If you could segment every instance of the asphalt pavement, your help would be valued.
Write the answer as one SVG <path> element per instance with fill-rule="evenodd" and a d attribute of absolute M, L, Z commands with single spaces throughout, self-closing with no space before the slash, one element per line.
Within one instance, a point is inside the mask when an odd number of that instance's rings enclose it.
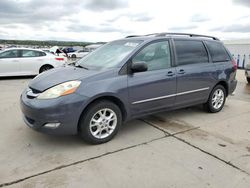
<path fill-rule="evenodd" d="M 86 144 L 77 136 L 50 136 L 33 131 L 24 124 L 19 106 L 19 98 L 22 91 L 32 78 L 26 77 L 5 78 L 0 80 L 1 91 L 0 96 L 0 123 L 1 127 L 0 136 L 0 187 L 88 187 L 139 187 L 170 187 L 201 188 L 205 187 L 222 188 L 250 188 L 250 86 L 246 81 L 243 70 L 237 72 L 238 85 L 234 95 L 228 97 L 224 108 L 220 113 L 212 114 L 206 112 L 199 106 L 155 114 L 144 118 L 131 121 L 125 124 L 113 140 L 104 144 L 95 146 Z"/>

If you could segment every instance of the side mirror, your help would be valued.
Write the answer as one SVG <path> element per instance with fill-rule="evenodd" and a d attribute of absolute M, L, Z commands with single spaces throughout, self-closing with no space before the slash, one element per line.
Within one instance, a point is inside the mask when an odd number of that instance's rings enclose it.
<path fill-rule="evenodd" d="M 140 62 L 132 62 L 131 69 L 133 73 L 138 72 L 144 72 L 148 70 L 148 67 L 146 63 L 142 61 Z"/>

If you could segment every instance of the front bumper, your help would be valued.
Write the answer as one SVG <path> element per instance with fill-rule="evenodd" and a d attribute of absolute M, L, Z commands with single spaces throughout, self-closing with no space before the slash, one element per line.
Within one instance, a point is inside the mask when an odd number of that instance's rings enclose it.
<path fill-rule="evenodd" d="M 249 78 L 250 78 L 250 69 L 246 69 L 245 72 L 245 76 Z"/>
<path fill-rule="evenodd" d="M 85 105 L 87 98 L 84 96 L 77 94 L 72 94 L 54 99 L 49 99 L 43 100 L 34 98 L 32 99 L 27 97 L 25 90 L 21 95 L 20 104 L 23 115 L 23 118 L 26 124 L 31 128 L 37 131 L 42 132 L 47 134 L 60 135 L 72 135 L 77 134 L 78 130 L 77 128 L 79 119 Z M 48 123 L 61 123 L 57 128 L 46 127 L 45 125 Z"/>

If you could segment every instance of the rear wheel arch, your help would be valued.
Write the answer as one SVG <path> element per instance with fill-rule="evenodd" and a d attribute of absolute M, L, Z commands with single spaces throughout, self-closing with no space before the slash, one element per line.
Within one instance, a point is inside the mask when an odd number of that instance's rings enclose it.
<path fill-rule="evenodd" d="M 50 69 L 54 68 L 54 66 L 50 64 L 45 64 L 41 66 L 39 70 L 39 73 L 43 72 L 43 70 L 45 67 L 49 67 Z"/>
<path fill-rule="evenodd" d="M 215 86 L 220 85 L 224 87 L 226 92 L 226 98 L 228 96 L 229 90 L 228 83 L 225 81 L 220 81 L 213 87 L 217 87 Z"/>

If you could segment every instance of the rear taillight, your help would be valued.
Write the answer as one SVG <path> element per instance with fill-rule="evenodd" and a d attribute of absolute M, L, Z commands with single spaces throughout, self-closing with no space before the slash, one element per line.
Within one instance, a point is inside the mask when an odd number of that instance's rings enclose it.
<path fill-rule="evenodd" d="M 232 62 L 233 66 L 233 70 L 236 71 L 238 67 L 235 59 L 233 59 Z"/>
<path fill-rule="evenodd" d="M 59 57 L 54 58 L 58 61 L 64 61 L 64 58 L 60 57 Z"/>

